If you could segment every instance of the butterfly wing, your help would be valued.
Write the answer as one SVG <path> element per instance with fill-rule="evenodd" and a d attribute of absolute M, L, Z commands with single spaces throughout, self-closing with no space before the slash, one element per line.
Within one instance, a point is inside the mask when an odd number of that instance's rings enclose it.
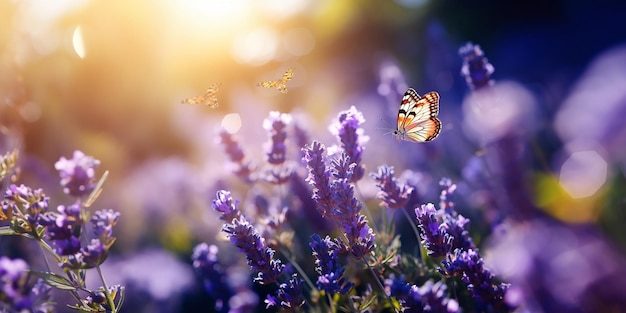
<path fill-rule="evenodd" d="M 198 104 L 202 104 L 210 107 L 211 108 L 216 108 L 218 105 L 218 103 L 216 95 L 219 90 L 220 83 L 216 83 L 209 86 L 209 87 L 204 94 L 196 97 L 192 97 L 188 98 L 182 100 L 181 103 L 186 104 L 191 104 L 193 105 Z"/>
<path fill-rule="evenodd" d="M 421 97 L 417 93 L 414 89 L 409 88 L 403 98 L 398 115 L 398 124 L 396 133 L 400 134 L 401 138 L 408 141 L 417 142 L 421 142 L 430 141 L 437 137 L 441 129 L 441 122 L 437 117 L 439 109 L 439 94 L 436 92 L 430 92 Z"/>
<path fill-rule="evenodd" d="M 279 80 L 276 80 L 260 82 L 256 85 L 261 87 L 270 88 L 274 88 L 278 89 L 281 93 L 286 94 L 288 91 L 286 84 L 289 80 L 293 78 L 294 74 L 294 69 L 289 67 L 283 75 Z"/>

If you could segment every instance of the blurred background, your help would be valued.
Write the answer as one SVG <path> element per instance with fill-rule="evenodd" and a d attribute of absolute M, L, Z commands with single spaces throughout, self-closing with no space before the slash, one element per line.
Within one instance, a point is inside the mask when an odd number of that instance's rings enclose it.
<path fill-rule="evenodd" d="M 477 159 L 502 128 L 471 112 L 470 90 L 460 72 L 462 61 L 457 50 L 469 41 L 479 45 L 493 67 L 499 99 L 507 103 L 488 117 L 502 120 L 506 132 L 513 128 L 522 135 L 524 151 L 519 173 L 529 190 L 528 201 L 547 216 L 566 225 L 592 228 L 620 259 L 626 245 L 625 222 L 626 118 L 626 2 L 615 1 L 467 1 L 397 0 L 393 1 L 261 0 L 94 1 L 90 0 L 0 0 L 0 141 L 2 153 L 18 146 L 21 152 L 22 182 L 41 188 L 52 198 L 51 207 L 72 201 L 60 191 L 54 164 L 62 155 L 68 158 L 77 149 L 102 161 L 99 171 L 110 170 L 103 194 L 94 206 L 122 211 L 114 254 L 105 274 L 140 291 L 153 302 L 129 303 L 127 312 L 204 311 L 201 288 L 188 287 L 196 283 L 188 258 L 194 245 L 202 241 L 229 246 L 219 231 L 221 223 L 207 206 L 218 188 L 232 188 L 235 198 L 246 200 L 248 188 L 232 175 L 217 135 L 222 125 L 236 136 L 250 160 L 263 161 L 263 143 L 268 137 L 261 124 L 270 111 L 290 112 L 311 137 L 330 145 L 335 142 L 327 127 L 340 111 L 354 105 L 365 115 L 365 132 L 370 138 L 363 158 L 370 172 L 383 162 L 395 166 L 397 175 L 407 170 L 420 173 L 421 202 L 438 202 L 438 180 L 445 175 L 458 182 L 463 214 L 472 217 L 472 233 L 491 234 L 492 227 L 507 216 L 488 204 L 486 187 L 477 182 Z M 402 93 L 411 86 L 421 94 L 434 90 L 441 94 L 440 118 L 444 124 L 440 137 L 427 145 L 396 141 L 391 135 Z M 185 98 L 201 95 L 212 83 L 221 83 L 217 108 L 179 103 Z M 279 79 L 287 68 L 295 68 L 295 77 L 287 83 L 288 94 L 255 86 L 258 82 Z M 364 195 L 373 197 L 376 190 L 371 180 L 363 184 Z M 154 274 L 154 268 L 177 268 L 181 270 Z M 145 261 L 154 262 L 155 267 L 145 268 Z M 483 128 L 493 127 L 488 137 Z M 296 160 L 297 148 L 289 151 Z M 169 279 L 165 273 L 178 273 Z"/>

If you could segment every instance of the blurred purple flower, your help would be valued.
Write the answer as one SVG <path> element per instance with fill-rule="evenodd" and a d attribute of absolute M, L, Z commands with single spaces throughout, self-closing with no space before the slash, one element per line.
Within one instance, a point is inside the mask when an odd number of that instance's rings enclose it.
<path fill-rule="evenodd" d="M 494 67 L 489 63 L 479 45 L 475 45 L 469 42 L 459 49 L 459 54 L 463 60 L 463 63 L 461 73 L 465 78 L 468 85 L 471 89 L 478 89 L 493 84 L 491 77 L 494 71 Z"/>
<path fill-rule="evenodd" d="M 413 285 L 411 286 L 408 297 L 404 300 L 404 308 L 403 312 L 430 312 L 455 313 L 460 311 L 458 302 L 456 300 L 447 298 L 446 293 L 447 286 L 441 281 L 433 282 L 432 280 L 428 280 L 420 287 Z"/>
<path fill-rule="evenodd" d="M 29 284 L 28 278 L 29 276 L 28 270 L 29 270 L 28 264 L 22 259 L 10 259 L 4 256 L 0 256 L 0 309 L 4 312 L 51 312 L 53 308 L 49 295 L 51 288 L 44 284 L 42 280 L 38 279 L 34 285 Z"/>
<path fill-rule="evenodd" d="M 302 286 L 304 282 L 303 280 L 298 278 L 297 274 L 294 273 L 287 283 L 281 283 L 277 292 L 276 296 L 268 295 L 265 301 L 266 305 L 266 308 L 273 307 L 271 306 L 277 307 L 279 306 L 288 311 L 296 312 L 296 308 L 301 306 L 304 304 L 304 300 L 301 298 L 302 292 Z"/>
<path fill-rule="evenodd" d="M 260 235 L 244 216 L 234 219 L 229 223 L 225 224 L 222 231 L 228 234 L 229 239 L 234 246 L 238 247 L 240 251 L 246 254 L 248 265 L 252 267 L 259 274 L 253 281 L 258 281 L 262 284 L 267 284 L 275 281 L 279 277 L 283 270 L 284 266 L 279 259 L 274 259 L 274 250 L 265 245 Z"/>
<path fill-rule="evenodd" d="M 339 141 L 342 149 L 350 158 L 350 163 L 355 163 L 356 165 L 352 177 L 351 182 L 355 182 L 359 180 L 364 176 L 365 168 L 362 163 L 362 154 L 364 150 L 364 144 L 368 141 L 368 137 L 363 135 L 363 129 L 359 126 L 366 121 L 365 120 L 361 112 L 357 110 L 353 105 L 350 109 L 340 112 L 337 118 L 337 122 L 330 126 L 331 133 L 335 135 Z"/>
<path fill-rule="evenodd" d="M 459 304 L 455 300 L 447 298 L 446 293 L 447 286 L 441 281 L 435 282 L 428 280 L 420 287 L 408 284 L 403 276 L 397 277 L 392 274 L 389 278 L 385 280 L 385 285 L 389 295 L 397 299 L 402 307 L 402 312 L 447 312 L 451 313 L 455 312 L 459 312 Z"/>
<path fill-rule="evenodd" d="M 230 222 L 234 219 L 238 218 L 242 214 L 238 208 L 239 200 L 233 200 L 232 196 L 230 192 L 225 190 L 219 190 L 216 194 L 216 198 L 212 202 L 212 209 L 221 214 L 220 218 L 226 222 Z"/>
<path fill-rule="evenodd" d="M 470 292 L 472 292 L 473 296 L 481 310 L 488 311 L 487 306 L 498 312 L 507 312 L 513 310 L 505 301 L 505 293 L 509 286 L 508 284 L 496 282 L 495 277 L 488 269 L 484 268 L 484 262 L 476 250 L 466 250 L 456 249 L 453 253 L 449 254 L 443 262 L 444 267 L 441 271 L 446 275 L 453 277 L 460 277 L 462 281 L 466 283 Z"/>
<path fill-rule="evenodd" d="M 316 259 L 315 264 L 316 265 L 315 269 L 318 274 L 317 287 L 321 290 L 323 290 L 332 295 L 336 293 L 346 294 L 355 284 L 351 282 L 347 282 L 343 276 L 345 269 L 339 266 L 338 261 L 338 257 L 339 249 L 338 245 L 327 236 L 322 240 L 319 235 L 315 234 L 311 238 L 312 240 L 309 244 L 313 251 L 313 255 Z"/>
<path fill-rule="evenodd" d="M 282 114 L 276 111 L 271 111 L 268 116 L 263 122 L 263 128 L 270 134 L 270 140 L 267 144 L 266 153 L 266 158 L 267 162 L 273 165 L 279 165 L 284 163 L 286 159 L 286 146 L 285 141 L 287 137 L 287 133 L 286 129 L 292 121 L 291 115 L 287 114 Z"/>
<path fill-rule="evenodd" d="M 413 192 L 414 188 L 405 184 L 400 184 L 394 176 L 394 170 L 393 166 L 389 166 L 385 164 L 378 167 L 378 173 L 371 173 L 370 176 L 376 181 L 376 185 L 379 189 L 376 197 L 383 202 L 380 203 L 391 209 L 395 209 L 404 207 L 407 204 L 412 192 Z"/>
<path fill-rule="evenodd" d="M 219 249 L 214 245 L 209 245 L 205 243 L 201 243 L 194 248 L 192 256 L 193 266 L 203 280 L 206 292 L 215 299 L 215 310 L 218 312 L 228 312 L 229 310 L 228 302 L 233 293 L 229 285 L 226 280 L 224 270 L 218 261 L 217 254 Z"/>
<path fill-rule="evenodd" d="M 309 135 L 307 131 L 302 127 L 300 123 L 295 122 L 292 124 L 293 134 L 294 140 L 297 148 L 300 153 L 300 159 L 304 158 L 304 153 L 302 149 L 310 142 Z"/>
<path fill-rule="evenodd" d="M 452 199 L 457 188 L 457 185 L 453 183 L 451 179 L 447 178 L 442 178 L 439 183 L 442 188 L 440 195 L 440 209 L 443 209 L 446 213 L 451 214 L 454 212 L 454 203 Z"/>
<path fill-rule="evenodd" d="M 123 310 L 130 312 L 179 312 L 175 307 L 180 306 L 184 297 L 188 295 L 194 284 L 193 271 L 188 263 L 169 252 L 162 250 L 151 249 L 147 250 L 136 250 L 122 257 L 114 254 L 101 265 L 102 272 L 106 275 L 107 282 L 121 283 L 125 286 L 125 297 Z M 102 283 L 97 275 L 87 275 L 87 286 L 97 286 Z"/>
<path fill-rule="evenodd" d="M 90 156 L 85 155 L 82 151 L 78 150 L 74 151 L 72 159 L 67 159 L 61 156 L 60 160 L 55 163 L 55 169 L 57 169 L 61 178 L 61 185 L 65 193 L 74 197 L 82 197 L 90 194 L 95 187 L 95 169 L 100 165 L 100 161 Z"/>
<path fill-rule="evenodd" d="M 487 246 L 486 260 L 500 276 L 510 282 L 512 287 L 507 290 L 505 301 L 512 306 L 518 306 L 527 312 L 621 312 L 626 306 L 626 260 L 622 251 L 615 246 L 614 242 L 605 237 L 604 232 L 591 225 L 569 225 L 544 218 L 538 218 L 526 222 L 509 225 L 496 235 L 491 236 Z"/>
<path fill-rule="evenodd" d="M 313 198 L 320 213 L 325 218 L 330 216 L 335 205 L 330 186 L 330 175 L 331 171 L 326 166 L 327 161 L 326 150 L 325 146 L 321 143 L 317 141 L 313 141 L 311 145 L 302 149 L 305 155 L 303 159 L 306 164 L 309 173 L 306 179 L 313 187 Z"/>
<path fill-rule="evenodd" d="M 235 167 L 233 171 L 235 175 L 245 182 L 249 183 L 254 181 L 253 173 L 253 169 L 249 162 L 244 161 L 244 153 L 239 144 L 231 134 L 225 130 L 222 130 L 219 135 L 220 135 L 220 142 L 223 146 L 231 162 Z"/>

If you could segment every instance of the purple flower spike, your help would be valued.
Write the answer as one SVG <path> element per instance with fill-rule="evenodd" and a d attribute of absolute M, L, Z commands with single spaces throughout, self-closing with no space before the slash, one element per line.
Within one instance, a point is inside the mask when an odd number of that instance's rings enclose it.
<path fill-rule="evenodd" d="M 195 247 L 192 255 L 193 267 L 200 275 L 203 280 L 206 292 L 215 299 L 215 310 L 221 313 L 230 311 L 229 310 L 228 302 L 233 293 L 229 285 L 227 284 L 224 270 L 218 261 L 217 254 L 219 250 L 217 246 L 213 245 L 209 245 L 205 243 L 201 243 Z"/>
<path fill-rule="evenodd" d="M 268 142 L 268 146 L 266 154 L 266 159 L 268 163 L 275 165 L 279 165 L 284 163 L 286 159 L 286 148 L 285 141 L 287 137 L 286 129 L 292 119 L 290 114 L 282 114 L 276 111 L 272 111 L 269 115 L 270 116 L 263 121 L 263 128 L 270 134 L 270 142 Z"/>
<path fill-rule="evenodd" d="M 350 251 L 353 256 L 357 258 L 361 258 L 370 253 L 375 247 L 374 241 L 375 235 L 369 226 L 365 216 L 360 214 L 362 205 L 354 196 L 354 187 L 346 180 L 342 179 L 332 183 L 333 197 L 336 207 L 333 213 L 334 217 L 339 221 L 347 238 Z"/>
<path fill-rule="evenodd" d="M 230 192 L 225 190 L 219 190 L 216 194 L 216 198 L 213 200 L 212 205 L 213 210 L 214 210 L 221 214 L 220 219 L 229 222 L 239 217 L 242 214 L 238 208 L 239 200 L 233 200 Z"/>
<path fill-rule="evenodd" d="M 330 187 L 330 172 L 326 165 L 327 159 L 325 146 L 321 143 L 314 140 L 311 145 L 301 149 L 304 153 L 303 161 L 306 163 L 309 174 L 306 180 L 313 186 L 313 198 L 321 215 L 326 218 L 330 216 L 335 205 Z"/>
<path fill-rule="evenodd" d="M 117 223 L 120 217 L 120 213 L 110 209 L 108 210 L 100 210 L 95 212 L 90 221 L 94 226 L 94 233 L 103 243 L 107 244 L 113 240 L 112 232 L 113 228 Z"/>
<path fill-rule="evenodd" d="M 450 245 L 453 239 L 445 230 L 443 226 L 438 223 L 436 215 L 437 211 L 431 202 L 416 209 L 415 211 L 419 227 L 421 231 L 420 236 L 422 239 L 422 243 L 428 251 L 428 255 L 434 257 L 444 257 L 449 250 L 450 252 Z"/>
<path fill-rule="evenodd" d="M 325 239 L 321 239 L 316 233 L 311 238 L 312 240 L 309 244 L 313 251 L 313 256 L 315 256 L 316 271 L 319 275 L 317 282 L 318 288 L 332 294 L 336 293 L 347 294 L 354 285 L 352 282 L 347 282 L 343 276 L 345 269 L 339 266 L 338 261 L 339 246 L 328 237 L 327 235 Z"/>
<path fill-rule="evenodd" d="M 222 130 L 219 135 L 220 137 L 220 142 L 223 146 L 227 155 L 234 166 L 234 172 L 237 177 L 244 181 L 249 183 L 255 180 L 252 175 L 253 169 L 249 162 L 244 161 L 244 153 L 239 144 L 231 134 L 225 130 Z"/>
<path fill-rule="evenodd" d="M 344 152 L 350 157 L 350 163 L 355 163 L 356 165 L 350 182 L 355 182 L 359 180 L 364 176 L 365 168 L 361 163 L 362 159 L 362 154 L 364 150 L 364 144 L 369 138 L 363 135 L 363 129 L 359 126 L 366 121 L 365 120 L 361 112 L 359 112 L 353 105 L 349 110 L 343 111 L 339 113 L 337 123 L 333 124 L 330 129 L 331 131 L 338 139 Z"/>
<path fill-rule="evenodd" d="M 429 280 L 420 287 L 413 285 L 409 291 L 409 295 L 406 300 L 405 305 L 406 306 L 404 312 L 431 312 L 454 313 L 459 312 L 459 305 L 457 301 L 446 297 L 446 286 L 443 282 L 439 281 L 435 283 L 431 280 Z"/>
<path fill-rule="evenodd" d="M 375 180 L 379 190 L 377 197 L 381 202 L 381 204 L 391 209 L 403 208 L 407 203 L 414 189 L 414 188 L 405 184 L 399 184 L 394 176 L 394 168 L 385 164 L 378 168 L 378 173 L 371 173 L 371 177 Z"/>
<path fill-rule="evenodd" d="M 486 306 L 491 306 L 497 310 L 494 311 L 510 311 L 510 309 L 504 300 L 506 291 L 510 285 L 502 283 L 495 283 L 495 276 L 488 270 L 484 268 L 484 262 L 476 250 L 469 250 L 465 251 L 458 249 L 453 254 L 449 254 L 443 264 L 445 268 L 441 271 L 448 276 L 461 277 L 461 280 L 466 283 L 479 305 Z M 493 310 L 484 310 L 488 312 Z"/>
<path fill-rule="evenodd" d="M 75 150 L 72 159 L 67 159 L 61 156 L 60 160 L 55 163 L 55 169 L 57 169 L 61 178 L 61 185 L 65 193 L 74 197 L 80 197 L 88 195 L 92 192 L 95 187 L 95 168 L 99 167 L 100 161 L 84 154 L 82 151 Z"/>
<path fill-rule="evenodd" d="M 238 247 L 240 251 L 246 254 L 247 262 L 254 270 L 259 272 L 257 277 L 253 280 L 266 284 L 276 281 L 282 272 L 284 267 L 280 260 L 274 258 L 274 250 L 266 246 L 260 235 L 244 216 L 240 217 L 232 220 L 231 223 L 225 224 L 222 231 L 228 234 L 229 239 L 234 246 Z"/>
<path fill-rule="evenodd" d="M 290 309 L 292 310 L 303 305 L 305 301 L 301 298 L 302 292 L 302 286 L 304 282 L 303 280 L 298 278 L 297 274 L 294 273 L 288 282 L 280 284 L 278 291 L 276 296 L 268 295 L 265 301 L 267 308 L 274 306 L 279 306 L 285 309 Z"/>
<path fill-rule="evenodd" d="M 483 52 L 478 45 L 475 45 L 469 42 L 459 49 L 459 54 L 463 59 L 463 63 L 461 73 L 464 76 L 469 87 L 474 90 L 489 86 L 493 84 L 491 77 L 494 71 L 494 67 L 489 63 Z"/>
<path fill-rule="evenodd" d="M 46 214 L 49 206 L 49 198 L 43 193 L 42 189 L 36 189 L 34 190 L 22 184 L 19 186 L 12 184 L 5 192 L 5 199 L 0 202 L 0 206 L 2 207 L 2 212 L 8 219 L 12 219 L 15 216 L 25 219 L 28 224 L 26 228 L 31 228 L 20 230 L 28 232 L 32 231 L 38 226 L 42 224 L 46 224 L 47 220 Z"/>

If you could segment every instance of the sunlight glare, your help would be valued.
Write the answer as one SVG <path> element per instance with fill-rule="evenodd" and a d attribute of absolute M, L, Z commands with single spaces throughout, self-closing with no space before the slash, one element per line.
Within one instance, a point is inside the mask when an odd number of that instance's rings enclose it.
<path fill-rule="evenodd" d="M 232 51 L 235 58 L 238 62 L 256 66 L 265 64 L 274 58 L 277 52 L 279 38 L 277 33 L 273 29 L 266 27 L 259 27 L 247 32 L 241 33 L 234 39 L 233 44 Z"/>
<path fill-rule="evenodd" d="M 72 42 L 74 50 L 78 56 L 82 59 L 84 59 L 86 54 L 86 51 L 83 39 L 83 36 L 81 26 L 77 26 L 74 31 L 73 33 Z"/>
<path fill-rule="evenodd" d="M 309 6 L 312 0 L 291 0 L 287 1 L 281 0 L 264 0 L 261 1 L 263 9 L 266 11 L 269 16 L 281 18 L 283 19 L 291 17 L 306 10 Z"/>
<path fill-rule="evenodd" d="M 237 133 L 240 129 L 242 125 L 242 121 L 240 115 L 237 113 L 232 113 L 224 116 L 221 123 L 222 128 L 226 130 L 228 133 L 233 134 Z"/>
<path fill-rule="evenodd" d="M 315 46 L 315 40 L 314 36 L 308 29 L 304 28 L 296 28 L 288 30 L 283 37 L 283 41 L 285 48 L 287 52 L 294 56 L 301 56 L 309 54 Z"/>

